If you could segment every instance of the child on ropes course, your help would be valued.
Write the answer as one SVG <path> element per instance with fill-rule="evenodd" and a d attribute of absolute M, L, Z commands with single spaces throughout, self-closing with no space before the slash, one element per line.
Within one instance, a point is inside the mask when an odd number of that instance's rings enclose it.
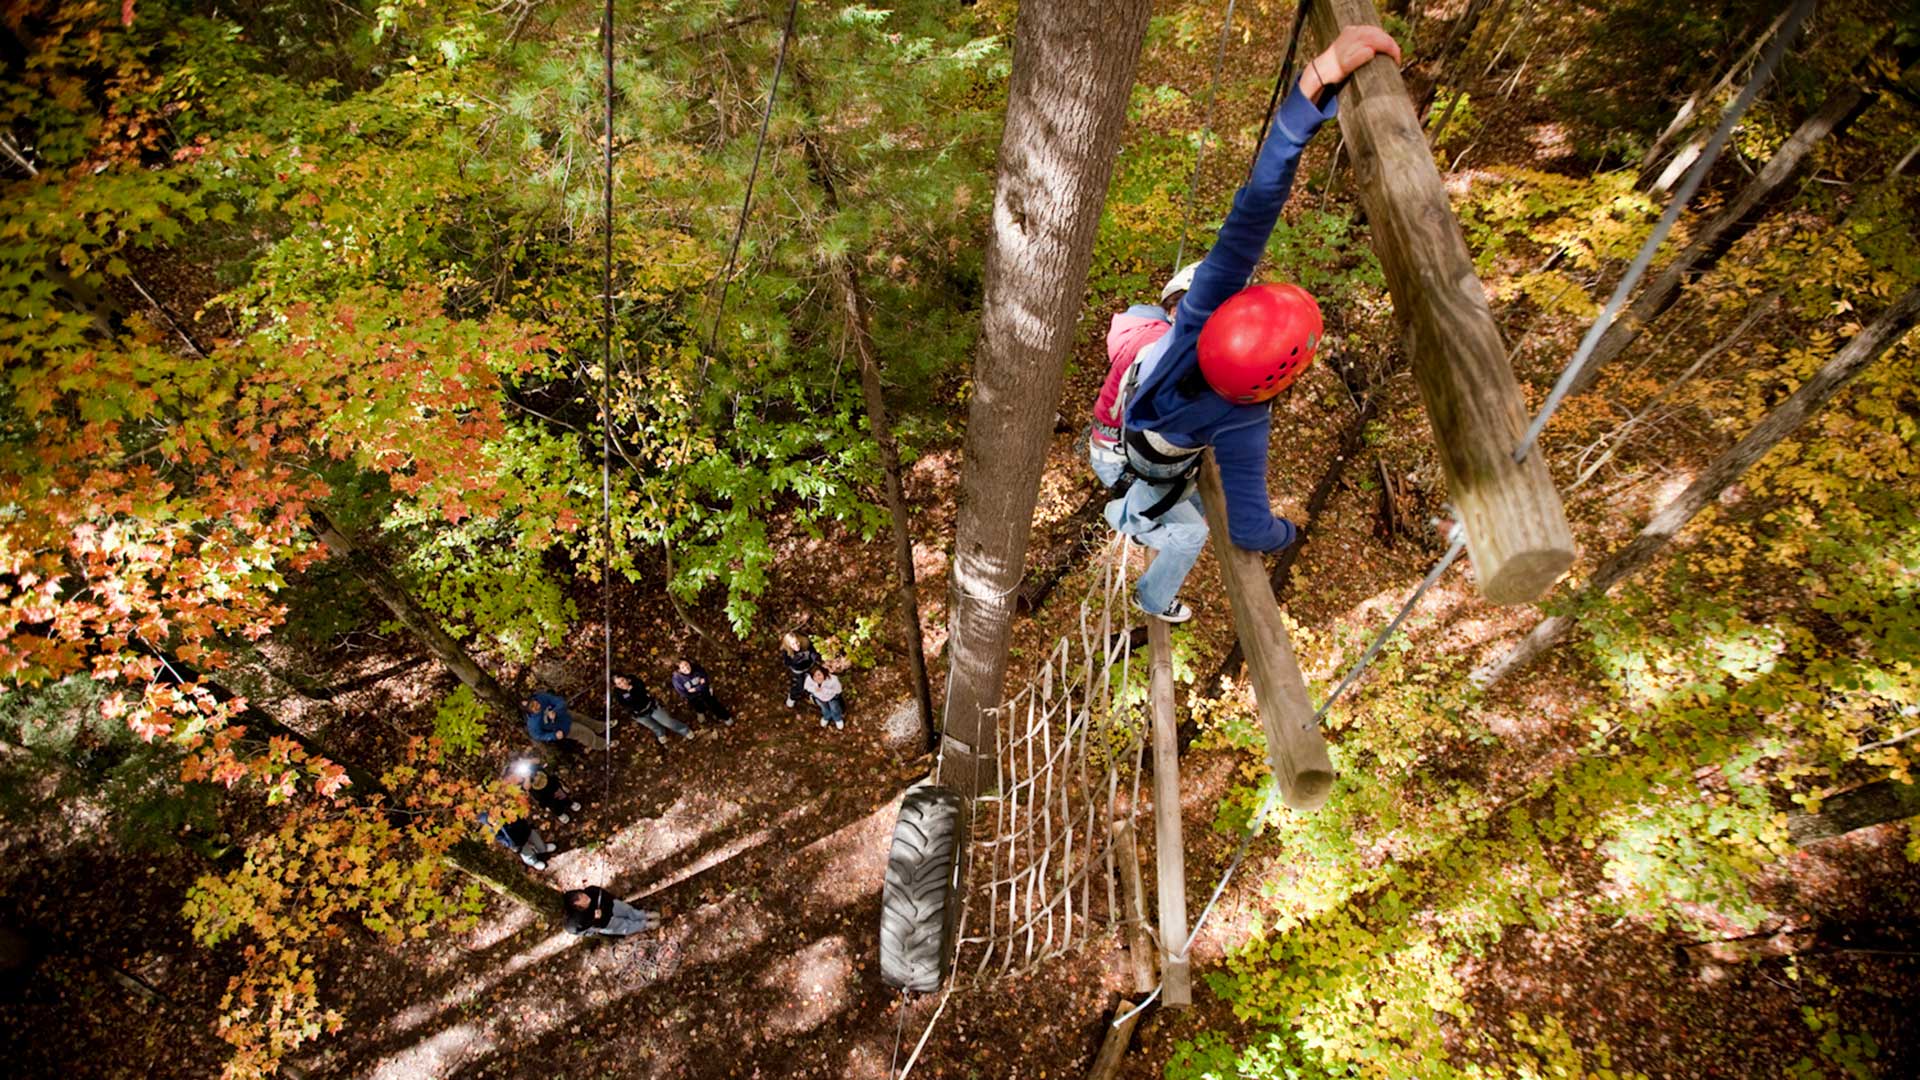
<path fill-rule="evenodd" d="M 1293 284 L 1248 285 L 1288 196 L 1303 147 L 1323 122 L 1336 114 L 1336 86 L 1378 53 L 1399 62 L 1399 46 L 1378 26 L 1351 26 L 1310 63 L 1279 109 L 1251 174 L 1204 260 L 1181 270 L 1162 290 L 1162 304 L 1174 304 L 1168 327 L 1157 330 L 1155 309 L 1139 304 L 1115 320 L 1109 335 L 1111 399 L 1104 387 L 1089 448 L 1090 465 L 1113 494 L 1104 514 L 1112 527 L 1158 552 L 1135 588 L 1135 604 L 1149 615 L 1177 624 L 1193 616 L 1177 595 L 1209 534 L 1205 514 L 1193 489 L 1202 450 L 1213 448 L 1226 497 L 1230 540 L 1238 547 L 1261 552 L 1281 549 L 1296 541 L 1296 525 L 1272 513 L 1266 486 L 1271 400 L 1287 389 L 1309 363 L 1322 333 L 1321 315 L 1311 294 Z"/>

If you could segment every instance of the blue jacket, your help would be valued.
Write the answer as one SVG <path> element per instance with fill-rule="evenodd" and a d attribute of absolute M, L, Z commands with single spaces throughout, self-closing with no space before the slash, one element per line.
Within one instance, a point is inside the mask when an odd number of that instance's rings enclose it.
<path fill-rule="evenodd" d="M 1221 304 L 1248 285 L 1289 195 L 1301 152 L 1321 123 L 1337 114 L 1337 102 L 1330 91 L 1324 109 L 1308 99 L 1296 85 L 1284 101 L 1247 184 L 1238 191 L 1232 209 L 1179 305 L 1173 329 L 1140 353 L 1140 383 L 1127 407 L 1126 422 L 1129 430 L 1152 431 L 1179 447 L 1212 446 L 1227 497 L 1230 539 L 1237 547 L 1264 552 L 1288 546 L 1296 536 L 1294 524 L 1272 514 L 1266 484 L 1271 402 L 1248 405 L 1231 403 L 1210 389 L 1198 376 L 1197 340 L 1204 323 Z"/>
<path fill-rule="evenodd" d="M 572 719 L 564 699 L 549 692 L 541 692 L 533 695 L 533 699 L 539 706 L 538 710 L 525 714 L 524 718 L 529 735 L 536 741 L 549 742 L 565 738 L 570 730 Z M 556 715 L 551 722 L 544 716 L 546 709 L 552 709 Z"/>

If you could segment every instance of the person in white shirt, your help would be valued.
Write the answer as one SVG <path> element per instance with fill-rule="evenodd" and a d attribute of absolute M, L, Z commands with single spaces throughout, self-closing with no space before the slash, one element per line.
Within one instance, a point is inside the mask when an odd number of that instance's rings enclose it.
<path fill-rule="evenodd" d="M 837 731 L 845 728 L 845 714 L 842 683 L 823 665 L 816 665 L 804 682 L 804 688 L 821 709 L 821 726 L 832 725 Z"/>

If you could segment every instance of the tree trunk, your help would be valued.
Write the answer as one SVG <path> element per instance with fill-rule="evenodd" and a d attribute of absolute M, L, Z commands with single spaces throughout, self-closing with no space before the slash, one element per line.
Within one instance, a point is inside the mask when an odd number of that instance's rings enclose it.
<path fill-rule="evenodd" d="M 1787 815 L 1790 838 L 1797 847 L 1859 829 L 1920 816 L 1920 784 L 1902 783 L 1892 779 L 1885 779 L 1824 799 L 1819 813 L 1811 813 L 1802 808 L 1791 809 Z"/>
<path fill-rule="evenodd" d="M 481 668 L 464 647 L 441 626 L 438 620 L 418 603 L 395 576 L 368 553 L 358 547 L 318 507 L 308 507 L 313 531 L 336 557 L 344 558 L 357 577 L 411 634 L 452 674 L 474 691 L 478 698 L 509 718 L 519 716 L 519 704 L 488 670 Z"/>
<path fill-rule="evenodd" d="M 1340 94 L 1339 125 L 1352 156 L 1354 181 L 1364 208 L 1447 481 L 1448 494 L 1466 528 L 1480 593 L 1497 605 L 1531 602 L 1546 592 L 1574 560 L 1573 538 L 1543 455 L 1512 459 L 1527 424 L 1519 387 L 1459 225 L 1397 67 L 1378 56 L 1352 74 Z M 1346 26 L 1379 25 L 1371 0 L 1318 0 L 1308 16 L 1319 41 L 1331 43 Z"/>
<path fill-rule="evenodd" d="M 1782 194 L 1806 162 L 1814 147 L 1831 135 L 1842 133 L 1879 95 L 1863 83 L 1869 61 L 1879 53 L 1886 39 L 1882 39 L 1841 86 L 1835 89 L 1817 111 L 1800 124 L 1741 193 L 1663 271 L 1650 282 L 1605 331 L 1570 393 L 1579 394 L 1593 387 L 1601 368 L 1624 353 L 1648 325 L 1675 303 L 1686 286 L 1713 268 L 1729 249 L 1758 222 L 1769 204 Z"/>
<path fill-rule="evenodd" d="M 847 332 L 854 344 L 869 427 L 879 453 L 895 549 L 898 605 L 909 665 L 908 676 L 916 697 L 925 744 L 929 752 L 937 750 L 937 735 L 926 663 L 909 517 L 904 494 L 898 450 L 886 408 L 879 359 L 872 339 L 870 305 L 851 260 L 842 252 L 829 257 L 829 269 L 841 293 Z M 803 140 L 811 173 L 821 188 L 827 210 L 839 213 L 839 170 L 819 139 L 810 134 Z M 802 102 L 810 98 L 811 82 L 803 65 L 795 63 L 795 76 Z"/>
<path fill-rule="evenodd" d="M 1810 379 L 1656 514 L 1635 539 L 1603 563 L 1576 597 L 1574 608 L 1603 597 L 1615 584 L 1640 570 L 1700 511 L 1836 394 L 1843 386 L 1902 337 L 1920 315 L 1920 288 L 1910 290 L 1850 341 Z M 1508 653 L 1476 670 L 1471 678 L 1482 686 L 1489 686 L 1527 664 L 1560 640 L 1574 624 L 1573 615 L 1555 615 L 1544 619 Z"/>
<path fill-rule="evenodd" d="M 1750 65 L 1767 42 L 1771 40 L 1792 9 L 1785 5 L 1773 21 L 1725 71 L 1723 75 L 1708 88 L 1704 84 L 1684 101 L 1673 118 L 1649 148 L 1642 160 L 1640 182 L 1644 184 L 1651 179 L 1668 142 L 1687 126 L 1701 106 L 1711 102 L 1730 86 L 1740 70 Z"/>
<path fill-rule="evenodd" d="M 841 291 L 858 362 L 869 426 L 880 455 L 895 547 L 898 605 L 907 652 L 910 681 L 915 693 L 928 751 L 938 749 L 931 693 L 926 664 L 909 519 L 903 489 L 897 443 L 891 430 L 882 387 L 879 364 L 871 336 L 869 304 L 848 259 L 841 255 L 832 262 Z"/>
<path fill-rule="evenodd" d="M 1026 0 L 1017 10 L 1012 71 L 986 263 L 982 345 L 974 373 L 954 555 L 941 782 L 971 795 L 994 760 L 994 727 L 987 712 L 1002 702 L 1014 592 L 1020 585 L 1039 483 L 1069 354 L 1077 331 L 1094 241 L 1125 122 L 1126 108 L 1150 13 L 1148 0 L 1121 0 L 1100 6 L 1069 0 Z"/>

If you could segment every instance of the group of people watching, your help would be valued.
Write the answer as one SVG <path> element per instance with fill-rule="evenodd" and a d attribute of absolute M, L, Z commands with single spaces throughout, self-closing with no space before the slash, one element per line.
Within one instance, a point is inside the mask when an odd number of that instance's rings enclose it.
<path fill-rule="evenodd" d="M 786 707 L 795 709 L 803 698 L 818 707 L 821 726 L 845 730 L 844 687 L 805 636 L 792 632 L 782 636 L 780 657 L 786 677 Z M 634 907 L 598 886 L 566 892 L 562 898 L 564 928 L 577 935 L 625 936 L 658 926 L 659 914 Z M 607 746 L 607 720 L 573 715 L 564 698 L 548 689 L 528 694 L 520 704 L 528 735 L 537 743 L 556 747 L 574 744 L 591 752 Z M 652 734 L 664 754 L 671 737 L 690 739 L 694 731 L 673 715 L 639 678 L 625 672 L 612 675 L 613 697 L 628 716 Z M 715 694 L 710 676 L 695 660 L 681 656 L 670 676 L 670 684 L 691 715 L 702 722 L 733 726 L 735 715 Z M 523 758 L 508 774 L 527 791 L 530 801 L 565 825 L 583 808 L 545 763 Z M 557 847 L 543 836 L 530 817 L 499 826 L 493 837 L 534 870 L 544 870 Z"/>

